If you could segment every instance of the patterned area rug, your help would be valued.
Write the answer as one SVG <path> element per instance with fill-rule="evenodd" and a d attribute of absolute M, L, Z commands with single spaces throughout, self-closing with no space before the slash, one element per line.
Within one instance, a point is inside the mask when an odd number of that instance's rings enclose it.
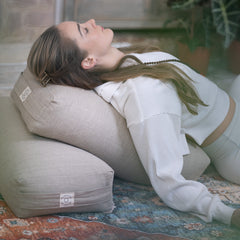
<path fill-rule="evenodd" d="M 134 240 L 132 239 L 141 240 L 186 240 L 188 239 L 161 234 L 151 234 L 140 231 L 128 230 L 102 223 L 93 221 L 84 221 L 61 216 L 48 216 L 36 217 L 25 219 L 21 219 L 16 217 L 7 206 L 0 194 L 0 240 L 70 240 Z"/>
<path fill-rule="evenodd" d="M 159 199 L 151 187 L 138 185 L 115 179 L 114 186 L 114 200 L 116 207 L 111 214 L 101 213 L 88 213 L 84 214 L 78 213 L 60 214 L 49 216 L 22 219 L 16 218 L 6 205 L 3 199 L 0 200 L 0 240 L 28 239 L 49 240 L 66 240 L 96 240 L 100 239 L 107 240 L 128 240 L 132 239 L 143 240 L 178 240 L 182 239 L 203 240 L 240 240 L 240 230 L 226 226 L 217 222 L 207 224 L 194 216 L 169 209 Z M 240 207 L 240 187 L 225 181 L 211 169 L 198 180 L 206 185 L 212 193 L 218 194 L 225 203 L 236 208 Z"/>

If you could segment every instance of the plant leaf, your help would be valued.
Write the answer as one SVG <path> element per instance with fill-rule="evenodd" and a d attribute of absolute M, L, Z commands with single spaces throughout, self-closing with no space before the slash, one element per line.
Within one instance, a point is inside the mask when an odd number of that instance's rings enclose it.
<path fill-rule="evenodd" d="M 189 9 L 194 7 L 202 2 L 202 0 L 178 0 L 174 1 L 171 1 L 171 7 L 174 9 Z"/>
<path fill-rule="evenodd" d="M 224 42 L 224 46 L 226 49 L 235 38 L 238 30 L 239 30 L 240 26 L 240 5 L 239 0 L 212 0 L 211 3 L 211 7 L 213 16 L 214 24 L 216 27 L 217 32 L 225 37 Z"/>

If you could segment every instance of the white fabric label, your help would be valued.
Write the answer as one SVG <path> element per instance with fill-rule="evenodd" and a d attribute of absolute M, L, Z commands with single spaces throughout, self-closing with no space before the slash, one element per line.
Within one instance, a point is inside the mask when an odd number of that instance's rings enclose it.
<path fill-rule="evenodd" d="M 74 199 L 75 195 L 74 192 L 70 192 L 68 193 L 61 193 L 60 196 L 60 205 L 61 209 L 63 207 L 69 207 L 74 206 Z"/>
<path fill-rule="evenodd" d="M 20 95 L 21 96 L 19 96 L 22 102 L 24 102 L 31 93 L 32 92 L 29 86 L 27 86 Z"/>

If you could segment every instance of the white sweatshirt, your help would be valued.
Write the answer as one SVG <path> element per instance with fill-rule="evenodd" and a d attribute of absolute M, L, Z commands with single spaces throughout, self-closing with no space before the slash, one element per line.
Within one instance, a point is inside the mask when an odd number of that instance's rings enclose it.
<path fill-rule="evenodd" d="M 189 152 L 185 134 L 192 136 L 199 145 L 210 135 L 223 120 L 228 112 L 229 104 L 229 99 L 228 95 L 205 77 L 197 73 L 182 63 L 176 62 L 171 62 L 182 70 L 194 81 L 193 83 L 201 99 L 208 107 L 198 106 L 198 115 L 193 115 L 189 113 L 185 106 L 180 100 L 173 84 L 169 82 L 164 82 L 148 77 L 143 76 L 118 83 L 112 82 L 108 82 L 96 88 L 96 92 L 104 99 L 108 102 L 125 118 L 136 149 L 140 159 L 145 169 L 156 192 L 159 196 L 168 206 L 181 211 L 190 212 L 209 222 L 215 219 L 225 223 L 230 224 L 232 214 L 234 210 L 221 202 L 218 196 L 213 196 L 204 185 L 196 181 L 186 180 L 181 174 L 183 163 L 183 155 L 188 154 Z M 153 62 L 170 59 L 177 59 L 171 55 L 163 52 L 152 52 L 141 54 L 131 54 L 138 58 L 143 62 Z M 127 64 L 137 64 L 130 60 Z"/>

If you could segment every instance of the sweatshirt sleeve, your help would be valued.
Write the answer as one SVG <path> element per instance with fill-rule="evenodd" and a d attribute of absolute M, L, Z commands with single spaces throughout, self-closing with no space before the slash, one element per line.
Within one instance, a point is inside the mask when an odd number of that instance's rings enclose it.
<path fill-rule="evenodd" d="M 204 185 L 196 181 L 186 180 L 181 174 L 183 163 L 183 157 L 181 145 L 180 117 L 176 115 L 166 114 L 159 114 L 146 119 L 138 123 L 129 125 L 129 130 L 140 159 L 150 179 L 153 188 L 166 205 L 174 209 L 186 212 L 189 212 L 199 217 L 205 221 L 210 222 L 214 219 L 230 225 L 231 218 L 234 210 L 222 203 L 218 196 L 212 195 Z"/>

